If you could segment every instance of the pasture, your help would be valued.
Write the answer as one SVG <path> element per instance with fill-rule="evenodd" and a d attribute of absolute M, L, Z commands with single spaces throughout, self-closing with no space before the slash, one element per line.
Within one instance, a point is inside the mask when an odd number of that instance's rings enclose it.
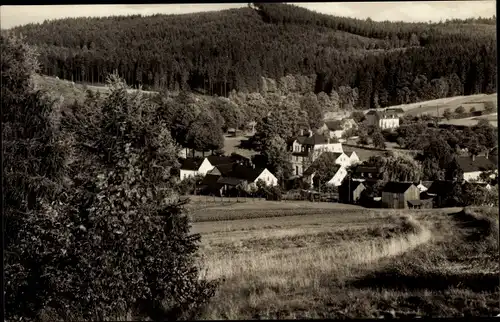
<path fill-rule="evenodd" d="M 207 278 L 221 282 L 215 297 L 211 299 L 201 319 L 259 319 L 322 318 L 356 318 L 425 316 L 438 317 L 478 315 L 491 316 L 498 314 L 498 273 L 498 209 L 468 209 L 464 213 L 461 208 L 403 211 L 367 209 L 348 205 L 300 202 L 299 203 L 256 201 L 223 205 L 216 205 L 193 212 L 193 231 L 201 234 L 201 264 Z"/>
<path fill-rule="evenodd" d="M 445 120 L 439 123 L 446 124 L 458 125 L 467 126 L 472 126 L 476 125 L 479 121 L 480 119 L 484 119 L 488 120 L 491 125 L 498 128 L 498 124 L 497 113 L 493 113 L 488 115 L 477 117 L 472 117 L 459 119 L 455 119 Z"/>
<path fill-rule="evenodd" d="M 462 105 L 468 113 L 473 106 L 478 111 L 484 110 L 484 103 L 489 102 L 493 102 L 495 107 L 497 107 L 497 94 L 481 94 L 466 96 L 459 96 L 439 99 L 415 103 L 393 106 L 388 108 L 402 108 L 405 112 L 406 115 L 417 116 L 424 114 L 435 116 L 439 113 L 440 117 L 447 108 L 452 112 L 458 107 Z"/>

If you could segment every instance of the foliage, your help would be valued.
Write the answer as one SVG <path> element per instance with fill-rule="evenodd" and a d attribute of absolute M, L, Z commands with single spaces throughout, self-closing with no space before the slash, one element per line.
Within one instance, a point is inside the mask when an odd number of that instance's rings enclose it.
<path fill-rule="evenodd" d="M 311 165 L 309 168 L 314 172 L 314 178 L 313 180 L 316 186 L 320 186 L 324 187 L 329 180 L 333 178 L 340 166 L 336 164 L 336 158 L 334 154 L 330 153 L 322 153 Z"/>
<path fill-rule="evenodd" d="M 383 181 L 387 182 L 390 181 L 416 182 L 420 180 L 422 176 L 422 167 L 420 163 L 407 154 L 394 152 L 391 151 L 382 156 L 379 155 L 370 157 L 367 163 L 381 169 L 383 174 Z"/>
<path fill-rule="evenodd" d="M 287 151 L 287 147 L 286 143 L 282 138 L 278 136 L 274 136 L 265 142 L 262 155 L 265 158 L 268 170 L 272 172 L 281 183 L 284 179 L 289 177 L 293 173 L 292 167 L 290 162 L 291 158 L 290 152 Z"/>
<path fill-rule="evenodd" d="M 42 54 L 43 73 L 74 81 L 104 83 L 107 74 L 115 70 L 131 85 L 157 89 L 166 88 L 172 91 L 191 89 L 211 95 L 229 96 L 233 90 L 244 92 L 261 92 L 265 96 L 262 76 L 266 76 L 265 92 L 286 95 L 293 92 L 303 94 L 310 91 L 327 93 L 332 103 L 326 108 L 334 110 L 337 102 L 340 108 L 388 106 L 434 98 L 494 91 L 496 87 L 496 41 L 495 18 L 489 19 L 487 24 L 462 21 L 449 24 L 378 22 L 319 14 L 295 6 L 270 3 L 258 3 L 257 8 L 243 8 L 211 13 L 196 13 L 184 15 L 165 15 L 94 18 L 71 18 L 18 27 L 13 30 L 26 35 L 29 42 L 39 47 Z M 244 110 L 256 110 L 245 105 Z"/>
<path fill-rule="evenodd" d="M 380 148 L 385 149 L 385 139 L 382 133 L 381 133 L 380 130 L 373 132 L 371 136 L 373 144 L 376 148 Z"/>
<path fill-rule="evenodd" d="M 449 108 L 446 108 L 443 113 L 442 116 L 448 120 L 450 120 L 450 119 L 452 116 L 452 114 Z"/>
<path fill-rule="evenodd" d="M 455 109 L 455 113 L 459 115 L 459 116 L 465 113 L 465 108 L 462 106 L 460 106 Z"/>
<path fill-rule="evenodd" d="M 156 107 L 142 98 L 141 94 L 129 95 L 123 82 L 112 74 L 109 79 L 110 94 L 88 105 L 97 110 L 89 113 L 86 105 L 68 110 L 61 122 L 65 127 L 65 136 L 74 136 L 77 143 L 71 146 L 70 154 L 54 149 L 59 143 L 56 119 L 49 118 L 52 106 L 31 93 L 29 86 L 18 89 L 16 100 L 10 101 L 7 110 L 16 109 L 16 113 L 5 113 L 2 123 L 9 126 L 15 120 L 17 129 L 27 129 L 14 136 L 12 131 L 2 133 L 4 137 L 22 146 L 24 140 L 29 139 L 39 154 L 21 152 L 23 156 L 29 155 L 31 164 L 43 163 L 46 169 L 40 168 L 33 173 L 20 162 L 19 150 L 6 150 L 8 170 L 4 183 L 10 185 L 14 176 L 23 169 L 23 176 L 29 179 L 34 178 L 32 186 L 45 187 L 34 194 L 19 184 L 17 199 L 3 195 L 8 202 L 7 213 L 6 264 L 7 319 L 35 319 L 49 316 L 49 320 L 107 320 L 130 314 L 136 317 L 147 315 L 154 319 L 166 319 L 195 318 L 200 308 L 214 292 L 214 285 L 200 279 L 196 259 L 199 235 L 189 233 L 190 225 L 181 203 L 176 200 L 170 170 L 177 165 L 177 149 L 165 124 L 156 120 Z M 14 41 L 2 38 L 2 53 L 15 53 L 9 57 L 22 66 L 26 56 L 25 47 Z M 2 93 L 15 90 L 6 82 L 2 82 Z M 9 60 L 2 60 L 2 71 L 10 70 Z M 29 75 L 19 73 L 18 85 Z M 60 178 L 66 178 L 66 186 L 59 185 Z M 21 202 L 27 198 L 32 199 L 27 205 Z M 15 158 L 22 168 L 15 168 Z M 23 119 L 12 119 L 14 114 Z M 88 103 L 96 98 L 88 97 Z"/>

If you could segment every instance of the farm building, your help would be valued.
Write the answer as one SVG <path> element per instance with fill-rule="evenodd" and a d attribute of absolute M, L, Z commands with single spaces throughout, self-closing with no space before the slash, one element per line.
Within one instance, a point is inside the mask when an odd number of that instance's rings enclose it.
<path fill-rule="evenodd" d="M 278 185 L 278 180 L 268 169 L 260 169 L 233 163 L 235 164 L 223 164 L 216 166 L 210 171 L 207 174 L 200 184 L 203 192 L 212 194 L 229 196 L 236 193 L 239 185 L 257 186 L 257 181 L 262 180 L 267 186 L 274 186 Z"/>
<path fill-rule="evenodd" d="M 432 199 L 434 207 L 444 207 L 448 205 L 448 198 L 452 193 L 455 187 L 455 183 L 453 181 L 437 180 L 433 181 L 428 190 L 421 194 L 421 199 Z"/>
<path fill-rule="evenodd" d="M 345 118 L 341 120 L 337 120 L 325 121 L 322 127 L 318 129 L 318 132 L 332 139 L 334 138 L 341 139 L 346 132 L 350 129 L 357 128 L 357 124 L 353 119 L 349 118 Z"/>
<path fill-rule="evenodd" d="M 379 168 L 372 166 L 363 165 L 359 165 L 355 167 L 352 175 L 354 179 L 365 180 L 378 180 L 382 178 L 383 174 L 382 170 Z"/>
<path fill-rule="evenodd" d="M 400 121 L 399 117 L 397 112 L 391 111 L 385 111 L 371 110 L 364 115 L 367 121 L 368 125 L 371 125 L 379 127 L 382 129 L 394 129 L 399 127 Z"/>
<path fill-rule="evenodd" d="M 466 181 L 473 181 L 478 180 L 482 172 L 495 169 L 497 168 L 497 165 L 492 162 L 488 157 L 484 156 L 460 156 L 456 158 L 456 159 L 460 169 L 463 171 L 463 179 Z"/>
<path fill-rule="evenodd" d="M 297 176 L 301 176 L 307 168 L 307 162 L 314 162 L 319 155 L 324 152 L 328 152 L 343 153 L 342 143 L 330 143 L 330 140 L 326 137 L 322 135 L 309 133 L 310 136 L 299 136 L 288 140 L 287 145 L 287 150 L 291 152 L 291 162 L 294 173 Z"/>
<path fill-rule="evenodd" d="M 182 180 L 199 175 L 204 176 L 217 165 L 221 165 L 237 163 L 239 159 L 237 156 L 228 157 L 226 156 L 218 156 L 212 155 L 203 159 L 199 158 L 188 158 L 182 161 L 182 164 L 180 170 L 180 179 Z"/>
<path fill-rule="evenodd" d="M 412 207 L 408 201 L 413 201 L 420 200 L 420 191 L 413 183 L 409 182 L 388 182 L 384 187 L 382 191 L 382 196 L 381 201 L 384 208 L 402 209 Z"/>
<path fill-rule="evenodd" d="M 343 203 L 357 203 L 360 201 L 362 192 L 367 188 L 362 182 L 358 181 L 354 181 L 344 180 L 339 187 L 339 201 Z"/>

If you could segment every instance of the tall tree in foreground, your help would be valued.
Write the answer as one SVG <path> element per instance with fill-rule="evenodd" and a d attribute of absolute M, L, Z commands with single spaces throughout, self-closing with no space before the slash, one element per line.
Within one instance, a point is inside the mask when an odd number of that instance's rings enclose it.
<path fill-rule="evenodd" d="M 4 159 L 6 170 L 3 179 L 7 212 L 5 272 L 7 281 L 5 291 L 8 320 L 81 320 L 140 319 L 147 316 L 156 320 L 195 318 L 201 306 L 213 293 L 213 284 L 200 279 L 196 258 L 199 236 L 189 234 L 190 224 L 181 204 L 173 193 L 170 169 L 176 165 L 177 150 L 167 126 L 156 121 L 156 107 L 138 95 L 127 95 L 125 84 L 114 75 L 109 79 L 110 95 L 94 104 L 97 112 L 92 121 L 85 123 L 85 113 L 73 115 L 71 120 L 62 120 L 61 124 L 70 124 L 73 131 L 65 134 L 85 144 L 71 146 L 73 171 L 66 171 L 66 151 L 60 142 L 56 118 L 52 117 L 52 106 L 31 90 L 28 80 L 33 67 L 29 50 L 20 41 L 2 38 L 2 95 L 8 98 L 3 117 Z M 63 187 L 59 182 L 69 172 L 69 184 Z M 73 173 L 85 173 L 78 177 Z"/>

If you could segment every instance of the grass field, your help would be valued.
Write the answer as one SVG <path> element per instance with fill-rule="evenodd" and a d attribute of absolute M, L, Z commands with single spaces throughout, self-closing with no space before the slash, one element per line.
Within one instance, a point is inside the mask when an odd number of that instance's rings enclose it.
<path fill-rule="evenodd" d="M 337 204 L 315 203 L 291 203 L 256 201 L 222 206 L 215 205 L 193 214 L 193 218 L 204 219 L 193 224 L 193 230 L 202 235 L 201 258 L 207 278 L 222 281 L 217 294 L 211 300 L 202 317 L 208 319 L 366 318 L 386 316 L 404 317 L 417 315 L 439 317 L 476 315 L 493 316 L 499 314 L 498 209 L 439 209 L 408 211 L 377 210 Z"/>
<path fill-rule="evenodd" d="M 482 94 L 466 96 L 459 96 L 434 100 L 396 106 L 392 106 L 389 108 L 402 108 L 405 112 L 405 114 L 415 116 L 425 114 L 436 116 L 438 112 L 441 117 L 443 113 L 448 107 L 452 112 L 462 104 L 468 113 L 473 106 L 477 111 L 484 110 L 484 102 L 493 102 L 496 108 L 497 104 L 497 93 L 494 94 Z"/>
<path fill-rule="evenodd" d="M 458 119 L 454 119 L 446 120 L 439 123 L 457 125 L 469 126 L 473 126 L 477 124 L 480 119 L 485 119 L 489 121 L 492 126 L 497 127 L 498 127 L 498 124 L 497 113 L 493 113 L 488 115 L 477 117 L 473 117 Z"/>

